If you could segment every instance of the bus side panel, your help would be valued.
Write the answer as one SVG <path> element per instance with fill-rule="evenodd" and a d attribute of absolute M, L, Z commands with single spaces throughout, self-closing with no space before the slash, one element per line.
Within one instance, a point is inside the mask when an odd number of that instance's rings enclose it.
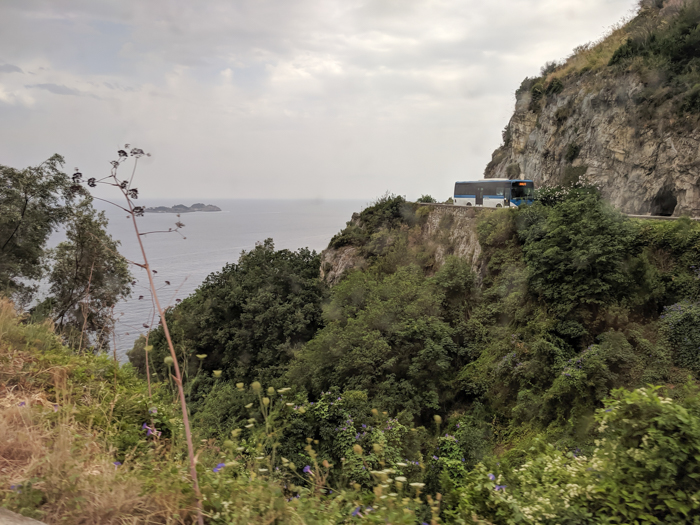
<path fill-rule="evenodd" d="M 470 205 L 473 206 L 475 205 L 475 195 L 454 195 L 454 201 L 455 205 L 464 206 Z"/>

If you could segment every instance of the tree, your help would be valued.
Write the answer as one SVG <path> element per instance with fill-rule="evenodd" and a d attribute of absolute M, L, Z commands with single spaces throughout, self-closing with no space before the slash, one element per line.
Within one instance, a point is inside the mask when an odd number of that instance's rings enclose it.
<path fill-rule="evenodd" d="M 265 383 L 283 374 L 295 348 L 312 338 L 321 325 L 321 304 L 326 294 L 326 287 L 319 277 L 320 259 L 317 253 L 304 248 L 295 252 L 275 249 L 271 238 L 248 252 L 243 252 L 237 264 L 229 264 L 220 271 L 209 275 L 197 291 L 168 313 L 167 317 L 175 345 L 182 354 L 182 361 L 198 368 L 196 354 L 208 355 L 202 364 L 204 371 L 223 369 L 223 379 L 249 382 L 257 379 Z M 151 333 L 149 342 L 153 345 L 153 361 L 159 372 L 165 373 L 163 359 L 167 353 L 162 327 Z"/>
<path fill-rule="evenodd" d="M 6 166 L 0 165 L 0 291 L 13 296 L 22 304 L 28 303 L 37 286 L 29 284 L 25 280 L 35 280 L 41 278 L 45 270 L 44 259 L 46 242 L 49 236 L 69 214 L 69 206 L 74 196 L 69 177 L 61 171 L 64 161 L 60 155 L 54 155 L 38 166 L 19 170 Z"/>
<path fill-rule="evenodd" d="M 638 254 L 637 234 L 632 222 L 602 200 L 598 193 L 575 189 L 570 191 L 567 198 L 551 207 L 539 206 L 524 211 L 525 219 L 531 223 L 519 233 L 524 241 L 523 251 L 530 273 L 530 284 L 531 290 L 560 313 L 565 315 L 575 309 L 582 307 L 592 309 L 609 304 L 626 296 L 635 285 L 635 277 L 632 273 L 632 258 Z"/>
<path fill-rule="evenodd" d="M 427 421 L 435 411 L 453 400 L 454 390 L 447 387 L 459 365 L 460 347 L 453 341 L 454 331 L 444 319 L 443 301 L 450 301 L 445 292 L 446 283 L 437 284 L 426 278 L 418 266 L 402 266 L 389 276 L 376 275 L 371 272 L 353 272 L 332 289 L 332 301 L 324 311 L 326 326 L 298 353 L 290 368 L 288 384 L 303 384 L 314 397 L 335 386 L 343 390 L 364 390 L 372 402 L 395 413 L 402 411 L 409 416 L 422 416 Z"/>
<path fill-rule="evenodd" d="M 68 221 L 66 234 L 67 240 L 59 244 L 51 253 L 50 258 L 53 264 L 49 275 L 50 295 L 48 299 L 51 315 L 60 331 L 68 340 L 71 346 L 79 348 L 92 342 L 97 348 L 106 348 L 112 328 L 111 311 L 119 300 L 130 295 L 132 278 L 126 260 L 118 253 L 119 241 L 115 241 L 106 231 L 107 221 L 104 212 L 98 212 L 93 208 L 91 199 L 85 199 L 74 208 Z M 85 340 L 83 334 L 88 336 Z"/>

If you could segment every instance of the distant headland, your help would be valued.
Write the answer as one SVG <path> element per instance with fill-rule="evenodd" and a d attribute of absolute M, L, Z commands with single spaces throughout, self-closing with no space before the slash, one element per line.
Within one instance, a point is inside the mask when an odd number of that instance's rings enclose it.
<path fill-rule="evenodd" d="M 179 213 L 202 212 L 218 212 L 222 211 L 219 207 L 211 204 L 206 205 L 202 203 L 196 203 L 189 207 L 182 204 L 179 204 L 172 207 L 159 206 L 155 207 L 147 207 L 145 210 L 146 213 Z"/>

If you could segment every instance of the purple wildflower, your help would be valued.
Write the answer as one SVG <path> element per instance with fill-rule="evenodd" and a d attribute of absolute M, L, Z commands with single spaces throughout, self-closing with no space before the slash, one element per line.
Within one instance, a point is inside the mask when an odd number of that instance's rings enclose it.
<path fill-rule="evenodd" d="M 360 514 L 361 509 L 362 508 L 358 506 L 351 514 L 352 517 L 358 517 L 356 516 L 363 517 L 361 513 Z"/>
<path fill-rule="evenodd" d="M 499 490 L 503 490 L 508 486 L 504 485 L 496 485 L 494 489 L 494 490 L 499 491 Z"/>
<path fill-rule="evenodd" d="M 26 402 L 23 401 L 18 404 L 19 407 L 22 407 L 26 406 Z"/>
<path fill-rule="evenodd" d="M 120 465 L 121 467 L 122 463 L 118 461 L 116 461 L 112 463 L 115 465 L 115 471 Z"/>
<path fill-rule="evenodd" d="M 491 481 L 494 481 L 496 479 L 495 474 L 494 476 L 491 472 L 490 474 L 489 472 L 488 477 Z"/>
<path fill-rule="evenodd" d="M 218 463 L 216 467 L 212 469 L 213 471 L 213 472 L 217 473 L 225 467 L 225 463 Z"/>
<path fill-rule="evenodd" d="M 54 404 L 53 407 L 54 412 L 57 412 L 59 408 L 59 405 L 58 404 Z"/>
<path fill-rule="evenodd" d="M 438 460 L 439 458 L 437 456 L 433 455 L 432 457 L 434 460 Z"/>
<path fill-rule="evenodd" d="M 311 473 L 311 467 L 308 465 L 306 465 L 303 470 L 304 473 Z"/>

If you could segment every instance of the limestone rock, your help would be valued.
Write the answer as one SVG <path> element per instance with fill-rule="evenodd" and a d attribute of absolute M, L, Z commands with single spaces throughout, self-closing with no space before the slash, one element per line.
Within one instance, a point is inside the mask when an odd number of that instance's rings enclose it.
<path fill-rule="evenodd" d="M 43 523 L 23 516 L 10 511 L 4 508 L 0 507 L 0 525 L 44 525 Z"/>
<path fill-rule="evenodd" d="M 599 185 L 605 198 L 623 212 L 641 215 L 700 215 L 700 130 L 684 125 L 673 117 L 663 120 L 645 117 L 642 108 L 633 96 L 645 87 L 638 75 L 627 73 L 622 76 L 603 71 L 598 73 L 588 72 L 563 79 L 563 88 L 559 93 L 546 95 L 538 104 L 531 104 L 531 94 L 527 90 L 516 95 L 515 111 L 507 127 L 508 141 L 495 152 L 485 174 L 486 178 L 522 178 L 534 180 L 536 187 L 566 183 L 584 174 L 587 180 Z"/>

